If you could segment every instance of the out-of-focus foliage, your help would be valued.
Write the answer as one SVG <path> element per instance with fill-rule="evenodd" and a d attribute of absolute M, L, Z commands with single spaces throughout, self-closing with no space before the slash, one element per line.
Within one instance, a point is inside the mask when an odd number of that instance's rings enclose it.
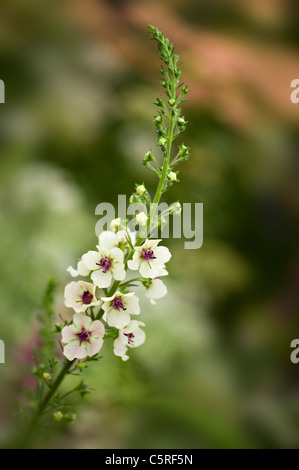
<path fill-rule="evenodd" d="M 183 239 L 168 241 L 173 256 L 167 281 L 169 294 L 154 307 L 142 300 L 147 336 L 146 344 L 133 352 L 127 364 L 112 355 L 112 344 L 107 340 L 103 350 L 103 360 L 88 367 L 87 382 L 98 390 L 85 399 L 91 404 L 81 408 L 77 421 L 71 425 L 67 434 L 55 434 L 48 446 L 76 448 L 174 447 L 294 447 L 299 445 L 299 367 L 290 362 L 290 341 L 299 335 L 298 302 L 299 257 L 298 252 L 298 106 L 289 102 L 291 80 L 299 77 L 298 4 L 294 1 L 270 0 L 266 2 L 225 0 L 143 1 L 90 0 L 69 2 L 26 0 L 1 4 L 0 53 L 0 77 L 6 83 L 6 103 L 0 106 L 1 119 L 0 136 L 1 315 L 0 334 L 6 345 L 6 365 L 0 365 L 0 436 L 4 439 L 13 426 L 13 406 L 22 396 L 30 364 L 35 325 L 34 316 L 50 276 L 59 281 L 57 311 L 68 317 L 72 313 L 62 305 L 63 286 L 69 279 L 64 269 L 95 244 L 95 206 L 101 202 L 117 203 L 117 194 L 131 194 L 135 181 L 144 181 L 149 190 L 155 190 L 155 177 L 139 163 L 150 146 L 156 150 L 153 124 L 154 100 L 158 95 L 159 65 L 154 44 L 150 42 L 146 27 L 148 23 L 156 24 L 173 42 L 183 62 L 183 78 L 192 90 L 183 110 L 189 125 L 183 139 L 193 150 L 190 160 L 180 168 L 180 183 L 167 193 L 167 201 L 204 202 L 204 244 L 200 250 L 184 250 Z"/>

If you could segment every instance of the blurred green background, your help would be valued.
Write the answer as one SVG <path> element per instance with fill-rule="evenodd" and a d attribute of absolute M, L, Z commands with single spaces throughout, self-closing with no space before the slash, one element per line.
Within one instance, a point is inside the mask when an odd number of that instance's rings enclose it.
<path fill-rule="evenodd" d="M 131 194 L 135 183 L 144 181 L 150 190 L 155 191 L 156 177 L 139 163 L 151 145 L 155 149 L 153 118 L 155 98 L 161 94 L 158 55 L 147 31 L 148 22 L 158 26 L 173 43 L 182 60 L 183 80 L 192 90 L 183 112 L 189 124 L 183 139 L 191 147 L 192 157 L 180 167 L 180 182 L 167 193 L 166 201 L 197 202 L 204 203 L 204 244 L 200 250 L 184 250 L 183 239 L 166 241 L 173 254 L 166 282 L 170 293 L 154 307 L 142 297 L 142 320 L 146 322 L 147 342 L 131 353 L 131 359 L 126 364 L 112 354 L 112 342 L 107 340 L 103 350 L 104 359 L 87 369 L 87 383 L 98 391 L 91 393 L 69 430 L 50 439 L 49 448 L 287 448 L 299 446 L 299 366 L 290 362 L 290 340 L 299 337 L 298 294 L 299 268 L 298 239 L 299 186 L 299 105 L 290 103 L 291 81 L 299 76 L 299 14 L 296 0 L 257 1 L 217 0 L 140 0 L 74 0 L 70 1 L 2 0 L 0 23 L 0 77 L 6 83 L 6 103 L 0 106 L 0 201 L 1 313 L 0 336 L 6 344 L 6 365 L 0 365 L 0 441 L 14 428 L 14 403 L 22 400 L 28 357 L 36 328 L 34 316 L 50 276 L 58 279 L 57 310 L 66 315 L 62 297 L 65 284 L 71 280 L 64 269 L 95 244 L 95 206 L 101 202 L 116 203 L 118 194 Z"/>

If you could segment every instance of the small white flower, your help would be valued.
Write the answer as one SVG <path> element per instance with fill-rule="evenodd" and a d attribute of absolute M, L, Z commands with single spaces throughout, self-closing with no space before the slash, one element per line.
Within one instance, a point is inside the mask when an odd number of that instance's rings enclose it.
<path fill-rule="evenodd" d="M 116 235 L 117 235 L 118 246 L 121 248 L 122 247 L 129 247 L 130 245 L 129 241 L 132 243 L 130 244 L 134 246 L 136 242 L 136 232 L 131 232 L 129 228 L 126 229 L 128 230 L 122 230 L 118 231 Z"/>
<path fill-rule="evenodd" d="M 109 326 L 118 328 L 119 329 L 123 328 L 129 323 L 131 314 L 137 315 L 140 313 L 139 300 L 137 296 L 132 292 L 125 294 L 118 291 L 111 297 L 102 297 L 101 300 L 105 302 L 102 307 L 104 311 L 103 319 L 107 322 Z"/>
<path fill-rule="evenodd" d="M 135 232 L 131 232 L 129 228 L 126 230 L 121 230 L 115 233 L 111 231 L 103 231 L 99 237 L 99 247 L 105 250 L 110 250 L 115 247 L 121 248 L 125 248 L 129 246 L 128 238 L 133 246 L 136 241 L 136 237 Z"/>
<path fill-rule="evenodd" d="M 167 289 L 165 285 L 161 279 L 157 278 L 156 278 L 151 281 L 151 282 L 148 288 L 147 289 L 145 296 L 150 299 L 151 303 L 153 304 L 157 303 L 154 301 L 163 297 L 167 294 Z"/>
<path fill-rule="evenodd" d="M 145 296 L 150 299 L 150 301 L 154 306 L 156 303 L 156 299 L 159 299 L 163 297 L 167 294 L 167 289 L 160 277 L 168 275 L 168 274 L 167 270 L 163 267 L 159 270 L 159 277 L 154 279 L 150 279 L 145 282 L 146 291 Z"/>
<path fill-rule="evenodd" d="M 92 284 L 87 282 L 81 281 L 76 282 L 74 281 L 66 285 L 64 293 L 64 302 L 66 307 L 72 308 L 76 312 L 84 312 L 89 307 L 94 306 L 99 304 L 95 296 L 95 291 L 96 287 Z"/>
<path fill-rule="evenodd" d="M 114 341 L 114 354 L 121 357 L 124 362 L 130 358 L 126 353 L 128 347 L 132 348 L 137 347 L 141 345 L 145 342 L 145 338 L 146 336 L 144 331 L 138 327 L 146 325 L 143 322 L 132 320 L 127 326 L 119 331 L 119 336 Z"/>
<path fill-rule="evenodd" d="M 85 265 L 83 261 L 81 259 L 77 264 L 77 269 L 75 269 L 71 266 L 68 267 L 67 270 L 71 275 L 72 277 L 83 276 L 88 276 L 90 271 Z"/>
<path fill-rule="evenodd" d="M 113 232 L 116 232 L 119 228 L 121 220 L 120 218 L 115 218 L 117 219 L 113 219 L 110 224 L 110 227 Z"/>
<path fill-rule="evenodd" d="M 169 261 L 171 257 L 171 253 L 167 247 L 157 246 L 161 240 L 146 240 L 141 246 L 135 247 L 135 252 L 133 256 L 133 259 L 128 261 L 128 267 L 132 270 L 139 270 L 140 274 L 145 278 L 151 278 L 153 279 L 159 276 L 159 272 L 160 272 L 165 263 Z"/>
<path fill-rule="evenodd" d="M 136 215 L 136 220 L 137 224 L 141 226 L 145 226 L 147 223 L 148 218 L 146 214 L 144 213 L 146 212 L 141 212 Z"/>
<path fill-rule="evenodd" d="M 92 356 L 98 353 L 103 344 L 103 339 L 105 332 L 104 324 L 98 320 L 92 322 L 91 318 L 85 315 L 78 313 L 76 313 L 73 318 L 73 324 L 66 326 L 62 329 L 62 342 L 64 345 L 63 353 L 68 360 L 71 361 L 75 359 L 82 359 L 88 356 Z"/>
<path fill-rule="evenodd" d="M 98 246 L 98 251 L 89 251 L 82 256 L 82 260 L 89 270 L 92 271 L 91 278 L 94 284 L 100 288 L 106 288 L 110 286 L 113 277 L 117 280 L 124 280 L 126 273 L 124 267 L 124 255 L 123 251 L 119 248 L 115 247 L 110 250 L 105 250 Z"/>
<path fill-rule="evenodd" d="M 145 189 L 144 185 L 139 185 L 138 187 L 137 185 L 136 192 L 139 196 L 143 196 L 143 195 L 146 191 L 146 187 Z"/>

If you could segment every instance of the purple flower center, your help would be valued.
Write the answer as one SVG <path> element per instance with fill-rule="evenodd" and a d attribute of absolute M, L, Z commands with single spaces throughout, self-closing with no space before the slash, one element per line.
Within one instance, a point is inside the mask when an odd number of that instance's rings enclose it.
<path fill-rule="evenodd" d="M 114 309 L 121 310 L 119 309 L 125 310 L 127 309 L 124 304 L 121 297 L 116 297 L 112 300 L 111 304 Z"/>
<path fill-rule="evenodd" d="M 89 341 L 89 338 L 91 334 L 91 332 L 87 331 L 83 328 L 82 329 L 77 335 L 78 340 L 79 339 L 81 345 L 81 342 L 85 341 Z"/>
<path fill-rule="evenodd" d="M 81 297 L 83 304 L 90 304 L 93 298 L 93 296 L 89 291 L 85 291 L 81 296 Z"/>
<path fill-rule="evenodd" d="M 124 333 L 124 335 L 128 337 L 128 344 L 133 344 L 134 340 L 134 334 L 132 333 L 127 333 L 129 334 Z"/>
<path fill-rule="evenodd" d="M 113 260 L 111 258 L 105 257 L 101 259 L 99 263 L 97 263 L 99 266 L 103 268 L 103 272 L 107 272 L 111 266 Z"/>
<path fill-rule="evenodd" d="M 156 259 L 155 255 L 154 257 L 154 253 L 151 249 L 147 249 L 143 248 L 142 255 L 143 259 L 147 261 L 149 260 Z"/>

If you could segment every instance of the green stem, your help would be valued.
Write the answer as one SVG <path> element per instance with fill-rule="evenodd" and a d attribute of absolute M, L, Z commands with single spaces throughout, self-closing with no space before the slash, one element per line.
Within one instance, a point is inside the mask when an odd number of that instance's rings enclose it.
<path fill-rule="evenodd" d="M 119 285 L 121 286 L 118 287 L 123 287 L 132 282 L 140 281 L 144 278 L 140 277 L 136 277 L 136 278 L 131 279 Z"/>
<path fill-rule="evenodd" d="M 36 413 L 33 417 L 28 430 L 28 435 L 30 436 L 32 432 L 35 428 L 37 424 L 39 419 L 43 413 L 58 388 L 65 377 L 68 373 L 75 360 L 71 361 L 66 360 L 59 374 L 46 395 L 39 405 Z"/>

